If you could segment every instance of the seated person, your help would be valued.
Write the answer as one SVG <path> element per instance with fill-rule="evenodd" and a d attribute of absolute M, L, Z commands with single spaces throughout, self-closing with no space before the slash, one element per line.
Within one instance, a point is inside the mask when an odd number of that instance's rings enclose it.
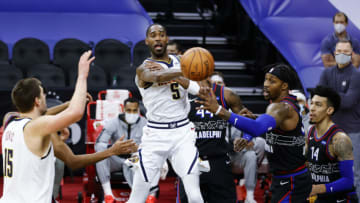
<path fill-rule="evenodd" d="M 261 137 L 257 137 L 250 142 L 249 142 L 247 146 L 243 150 L 239 152 L 235 152 L 230 155 L 231 159 L 232 167 L 233 172 L 237 173 L 241 170 L 244 174 L 246 193 L 246 197 L 245 202 L 250 203 L 256 203 L 254 196 L 254 191 L 256 186 L 257 180 L 257 168 L 262 162 L 264 158 L 265 152 L 265 147 L 266 141 Z M 231 127 L 231 139 L 235 140 L 237 138 L 241 138 L 241 131 L 237 130 L 235 127 Z"/>
<path fill-rule="evenodd" d="M 95 151 L 97 152 L 105 150 L 109 147 L 108 146 L 114 143 L 121 137 L 125 135 L 125 139 L 133 139 L 135 143 L 140 144 L 142 135 L 142 130 L 147 122 L 145 118 L 140 116 L 139 109 L 139 101 L 134 98 L 129 98 L 124 101 L 125 113 L 121 114 L 114 118 L 105 121 L 103 130 L 97 139 L 95 146 Z M 107 199 L 113 200 L 113 196 L 110 183 L 110 172 L 116 171 L 123 170 L 124 176 L 130 187 L 132 186 L 133 171 L 124 163 L 127 158 L 116 156 L 112 156 L 95 164 L 98 176 L 102 185 L 105 197 L 105 203 Z"/>

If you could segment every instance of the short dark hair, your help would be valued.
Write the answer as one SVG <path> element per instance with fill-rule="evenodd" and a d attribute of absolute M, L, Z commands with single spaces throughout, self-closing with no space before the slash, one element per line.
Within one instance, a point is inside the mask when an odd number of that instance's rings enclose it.
<path fill-rule="evenodd" d="M 131 103 L 137 103 L 139 106 L 139 100 L 133 97 L 130 97 L 125 100 L 124 101 L 124 107 L 128 102 Z"/>
<path fill-rule="evenodd" d="M 154 24 L 149 25 L 146 31 L 146 37 L 147 37 L 151 28 L 152 27 L 157 25 L 163 27 L 164 30 L 167 35 L 167 31 L 165 27 L 165 26 L 162 25 L 158 23 L 154 23 Z"/>
<path fill-rule="evenodd" d="M 349 43 L 352 49 L 353 47 L 352 42 L 349 40 L 345 39 L 341 39 L 335 44 L 337 45 L 339 43 Z"/>
<path fill-rule="evenodd" d="M 168 45 L 175 45 L 178 50 L 181 51 L 181 46 L 177 41 L 173 40 L 169 40 L 168 43 Z"/>
<path fill-rule="evenodd" d="M 333 89 L 329 87 L 325 86 L 318 85 L 316 88 L 311 91 L 311 98 L 316 95 L 327 98 L 327 104 L 328 106 L 332 106 L 334 109 L 333 115 L 339 109 L 341 102 L 341 98 L 339 94 Z"/>
<path fill-rule="evenodd" d="M 287 65 L 283 63 L 274 63 L 276 64 L 271 64 L 264 67 L 265 73 L 267 73 L 273 69 L 277 71 L 275 72 L 279 74 L 273 74 L 276 76 L 281 80 L 284 82 L 288 83 L 288 86 L 289 90 L 296 89 L 302 89 L 299 77 L 298 77 L 297 73 L 294 69 Z M 274 73 L 269 73 L 272 74 Z"/>
<path fill-rule="evenodd" d="M 346 14 L 342 12 L 337 12 L 333 17 L 333 22 L 335 22 L 335 17 L 338 16 L 344 16 L 346 24 L 347 22 L 348 24 L 348 18 Z"/>
<path fill-rule="evenodd" d="M 12 101 L 15 106 L 20 113 L 26 113 L 32 110 L 34 106 L 34 102 L 36 97 L 40 97 L 41 93 L 40 90 L 41 92 L 40 86 L 42 85 L 40 80 L 39 80 L 35 78 L 27 78 L 19 81 L 16 84 L 12 90 L 11 95 Z"/>

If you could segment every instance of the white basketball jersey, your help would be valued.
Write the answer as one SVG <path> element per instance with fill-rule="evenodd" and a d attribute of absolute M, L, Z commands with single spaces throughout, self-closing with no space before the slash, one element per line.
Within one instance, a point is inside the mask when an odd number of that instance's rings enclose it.
<path fill-rule="evenodd" d="M 52 144 L 50 144 L 49 149 L 42 158 L 32 153 L 28 148 L 25 143 L 23 130 L 25 126 L 31 119 L 26 118 L 24 119 L 16 119 L 8 124 L 3 134 L 2 141 L 3 170 L 4 174 L 4 186 L 3 195 L 0 202 L 13 203 L 50 203 L 52 199 L 53 186 L 54 182 L 54 153 Z"/>
<path fill-rule="evenodd" d="M 162 122 L 171 122 L 178 121 L 182 119 L 187 118 L 190 109 L 190 105 L 188 99 L 188 95 L 187 91 L 182 86 L 177 83 L 169 81 L 170 82 L 158 83 L 154 83 L 147 87 L 143 88 L 138 87 L 142 96 L 143 102 L 147 111 L 146 116 L 149 121 Z M 156 62 L 160 64 L 165 69 L 179 69 L 181 68 L 179 59 L 173 55 L 168 55 L 171 59 L 170 63 L 162 61 L 158 61 L 150 59 L 146 59 L 145 62 L 148 60 Z"/>

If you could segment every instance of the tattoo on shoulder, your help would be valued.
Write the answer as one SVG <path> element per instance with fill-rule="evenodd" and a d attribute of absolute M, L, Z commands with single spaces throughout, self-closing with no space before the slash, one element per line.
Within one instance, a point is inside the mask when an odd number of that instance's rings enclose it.
<path fill-rule="evenodd" d="M 346 134 L 342 133 L 338 133 L 333 137 L 332 144 L 333 145 L 332 148 L 334 153 L 337 157 L 339 161 L 353 159 L 353 149 L 352 144 L 350 139 Z"/>

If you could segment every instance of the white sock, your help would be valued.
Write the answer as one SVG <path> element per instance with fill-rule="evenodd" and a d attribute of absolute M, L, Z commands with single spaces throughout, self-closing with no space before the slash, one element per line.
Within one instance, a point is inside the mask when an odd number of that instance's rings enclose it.
<path fill-rule="evenodd" d="M 110 181 L 102 184 L 102 189 L 103 187 L 104 193 L 105 195 L 109 195 L 114 196 L 112 192 L 111 185 L 110 186 Z"/>
<path fill-rule="evenodd" d="M 243 186 L 244 185 L 246 180 L 243 178 L 244 179 L 240 179 L 239 182 L 239 186 Z"/>
<path fill-rule="evenodd" d="M 254 200 L 254 191 L 252 190 L 247 190 L 246 193 L 246 199 L 249 200 Z"/>

